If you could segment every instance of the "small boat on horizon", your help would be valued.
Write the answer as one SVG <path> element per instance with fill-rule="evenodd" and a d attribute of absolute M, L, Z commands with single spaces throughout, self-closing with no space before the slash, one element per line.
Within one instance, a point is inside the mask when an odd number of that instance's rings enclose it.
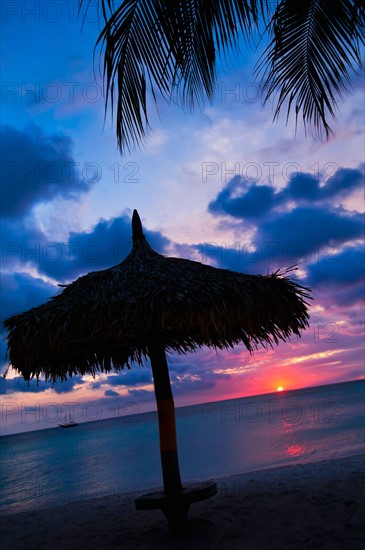
<path fill-rule="evenodd" d="M 64 419 L 64 423 L 60 424 L 59 423 L 59 427 L 64 428 L 69 428 L 78 426 L 78 422 L 77 424 L 72 418 L 70 414 L 69 413 L 69 418 L 67 422 L 67 416 L 65 413 Z"/>

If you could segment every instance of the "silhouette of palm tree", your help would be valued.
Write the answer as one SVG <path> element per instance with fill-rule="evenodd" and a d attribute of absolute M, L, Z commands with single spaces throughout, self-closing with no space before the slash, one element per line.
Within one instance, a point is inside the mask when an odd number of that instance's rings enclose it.
<path fill-rule="evenodd" d="M 333 133 L 328 122 L 328 117 L 335 118 L 339 100 L 343 100 L 355 70 L 361 67 L 361 47 L 364 43 L 364 4 L 363 0 L 249 0 L 119 0 L 117 7 L 113 0 L 98 0 L 98 6 L 102 11 L 104 25 L 96 44 L 104 50 L 104 74 L 106 89 L 106 110 L 109 104 L 116 117 L 116 130 L 119 149 L 123 152 L 141 144 L 149 128 L 147 101 L 147 91 L 149 87 L 155 102 L 158 94 L 192 108 L 201 100 L 212 99 L 216 83 L 218 58 L 224 58 L 231 49 L 238 51 L 239 42 L 242 36 L 248 41 L 261 34 L 268 38 L 268 44 L 256 66 L 256 74 L 260 75 L 263 103 L 273 99 L 275 106 L 275 120 L 286 103 L 287 107 L 287 122 L 290 112 L 294 110 L 297 123 L 300 113 L 305 127 L 319 137 L 328 139 Z M 91 0 L 80 0 L 80 6 L 88 6 Z"/>

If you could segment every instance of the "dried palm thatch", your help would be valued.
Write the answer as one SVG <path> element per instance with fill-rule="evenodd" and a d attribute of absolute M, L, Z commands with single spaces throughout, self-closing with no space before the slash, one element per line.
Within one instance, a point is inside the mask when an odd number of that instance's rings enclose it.
<path fill-rule="evenodd" d="M 243 274 L 213 267 L 185 259 L 167 258 L 155 252 L 145 240 L 138 214 L 134 210 L 133 221 L 133 249 L 126 259 L 116 266 L 80 277 L 43 305 L 9 318 L 4 323 L 8 333 L 8 352 L 10 364 L 27 379 L 43 374 L 48 380 L 64 379 L 72 375 L 119 370 L 135 362 L 141 364 L 148 355 L 148 346 L 157 336 L 165 349 L 185 353 L 202 346 L 226 349 L 242 342 L 250 352 L 260 345 L 270 346 L 295 335 L 308 326 L 307 302 L 309 290 L 291 281 L 284 273 L 276 272 L 267 276 Z"/>

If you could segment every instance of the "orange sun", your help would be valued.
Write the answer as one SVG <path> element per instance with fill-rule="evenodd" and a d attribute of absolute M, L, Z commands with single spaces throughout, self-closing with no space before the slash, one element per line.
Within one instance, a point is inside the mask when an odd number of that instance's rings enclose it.
<path fill-rule="evenodd" d="M 277 391 L 280 392 L 281 392 L 285 389 L 281 386 L 279 386 L 278 388 L 277 386 Z"/>

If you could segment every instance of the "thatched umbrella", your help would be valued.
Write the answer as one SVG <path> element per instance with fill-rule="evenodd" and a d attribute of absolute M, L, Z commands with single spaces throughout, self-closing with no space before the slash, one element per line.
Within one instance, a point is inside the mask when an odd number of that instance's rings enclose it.
<path fill-rule="evenodd" d="M 136 508 L 161 507 L 169 519 L 170 529 L 185 523 L 189 503 L 215 494 L 217 486 L 213 483 L 182 487 L 178 463 L 175 422 L 175 411 L 165 353 L 170 350 L 185 354 L 202 346 L 226 349 L 243 342 L 250 352 L 258 346 L 277 344 L 308 326 L 307 298 L 309 290 L 297 284 L 279 272 L 266 276 L 253 276 L 213 267 L 185 259 L 165 257 L 155 252 L 146 241 L 138 213 L 134 210 L 132 219 L 133 249 L 124 261 L 116 266 L 80 277 L 44 304 L 7 319 L 4 324 L 8 332 L 8 353 L 10 364 L 21 373 L 26 380 L 44 375 L 47 380 L 63 380 L 75 374 L 92 374 L 122 369 L 135 362 L 141 364 L 149 356 L 153 375 L 158 414 L 164 491 L 137 499 Z"/>

